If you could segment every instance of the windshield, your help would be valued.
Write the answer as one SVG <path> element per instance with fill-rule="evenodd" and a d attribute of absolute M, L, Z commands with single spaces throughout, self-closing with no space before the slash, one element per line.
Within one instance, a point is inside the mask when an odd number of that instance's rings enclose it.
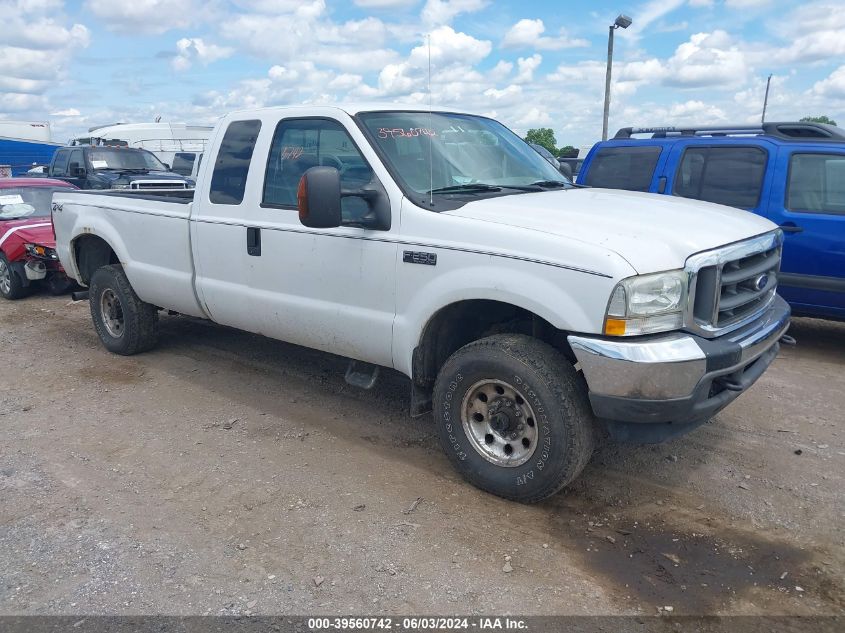
<path fill-rule="evenodd" d="M 167 171 L 165 165 L 151 153 L 145 150 L 135 149 L 96 148 L 91 150 L 89 154 L 89 159 L 94 170 L 103 169 L 128 170 L 144 170 Z"/>
<path fill-rule="evenodd" d="M 570 185 L 569 181 L 526 143 L 503 125 L 491 119 L 463 114 L 416 112 L 373 112 L 358 115 L 391 170 L 397 176 L 409 194 L 448 193 L 480 194 L 498 191 L 509 193 L 540 190 L 537 183 L 554 186 Z"/>
<path fill-rule="evenodd" d="M 50 216 L 51 209 L 52 195 L 56 189 L 49 187 L 23 187 L 17 188 L 0 189 L 0 220 L 8 220 L 25 218 Z"/>

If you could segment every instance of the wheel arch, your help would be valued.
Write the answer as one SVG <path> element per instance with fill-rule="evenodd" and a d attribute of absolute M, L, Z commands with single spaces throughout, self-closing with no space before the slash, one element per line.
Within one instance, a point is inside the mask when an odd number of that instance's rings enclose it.
<path fill-rule="evenodd" d="M 120 259 L 115 249 L 110 242 L 98 234 L 87 232 L 75 237 L 71 244 L 71 251 L 73 259 L 73 264 L 79 283 L 87 286 L 94 272 L 99 268 L 106 265 L 120 263 Z"/>
<path fill-rule="evenodd" d="M 557 328 L 538 313 L 511 302 L 492 299 L 464 299 L 447 304 L 432 314 L 422 329 L 418 343 L 412 352 L 411 377 L 416 387 L 426 390 L 432 386 L 440 369 L 453 353 L 468 343 L 493 334 L 526 334 L 548 343 L 563 353 L 567 358 L 575 359 L 566 339 L 566 332 Z"/>

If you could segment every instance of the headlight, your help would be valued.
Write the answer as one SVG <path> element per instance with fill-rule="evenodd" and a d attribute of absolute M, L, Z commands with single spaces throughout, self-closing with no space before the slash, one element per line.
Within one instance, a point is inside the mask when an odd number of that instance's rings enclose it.
<path fill-rule="evenodd" d="M 57 260 L 58 258 L 56 251 L 54 249 L 37 244 L 27 243 L 24 246 L 26 252 L 30 255 L 37 258 L 44 259 Z"/>
<path fill-rule="evenodd" d="M 687 275 L 683 270 L 631 277 L 622 281 L 615 287 L 610 299 L 605 320 L 604 331 L 605 335 L 628 336 L 667 331 L 682 328 L 684 321 L 684 305 L 687 295 Z"/>

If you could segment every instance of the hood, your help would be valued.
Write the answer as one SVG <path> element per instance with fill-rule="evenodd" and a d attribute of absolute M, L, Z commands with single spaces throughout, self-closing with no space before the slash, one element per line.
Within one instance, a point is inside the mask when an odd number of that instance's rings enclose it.
<path fill-rule="evenodd" d="M 18 241 L 22 243 L 33 243 L 42 245 L 51 248 L 55 248 L 55 242 L 53 234 L 51 220 L 49 216 L 36 216 L 19 220 L 5 221 L 0 221 L 0 247 L 5 242 L 12 240 Z"/>
<path fill-rule="evenodd" d="M 163 171 L 151 171 L 147 173 L 143 173 L 120 170 L 108 170 L 99 170 L 94 173 L 110 183 L 151 180 L 166 180 L 185 181 L 184 177 L 176 173 Z"/>
<path fill-rule="evenodd" d="M 617 190 L 579 188 L 490 198 L 471 202 L 449 214 L 546 233 L 606 248 L 624 257 L 639 274 L 682 268 L 689 255 L 755 236 L 778 228 L 772 222 L 751 213 L 720 205 L 676 197 Z"/>

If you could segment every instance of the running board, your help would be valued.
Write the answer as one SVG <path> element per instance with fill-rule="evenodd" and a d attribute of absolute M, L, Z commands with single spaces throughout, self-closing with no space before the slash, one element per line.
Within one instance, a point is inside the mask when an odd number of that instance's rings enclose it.
<path fill-rule="evenodd" d="M 350 385 L 364 389 L 371 389 L 375 384 L 378 378 L 380 368 L 376 365 L 355 360 L 351 360 L 345 375 L 345 380 Z"/>

